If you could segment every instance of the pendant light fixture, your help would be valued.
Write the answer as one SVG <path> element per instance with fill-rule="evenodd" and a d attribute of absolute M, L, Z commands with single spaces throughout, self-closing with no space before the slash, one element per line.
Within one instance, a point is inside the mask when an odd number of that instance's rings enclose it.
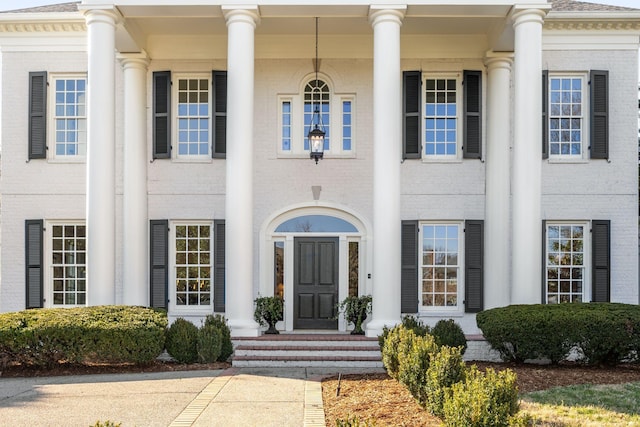
<path fill-rule="evenodd" d="M 316 165 L 319 159 L 323 159 L 324 149 L 324 140 L 326 132 L 325 133 L 320 110 L 320 105 L 322 101 L 321 96 L 315 96 L 318 95 L 314 92 L 311 99 L 313 112 L 309 126 L 308 136 L 310 151 L 310 158 L 315 160 Z M 318 16 L 315 19 L 315 60 L 314 64 L 315 74 L 315 88 L 318 89 L 318 69 L 319 65 L 318 56 Z"/>

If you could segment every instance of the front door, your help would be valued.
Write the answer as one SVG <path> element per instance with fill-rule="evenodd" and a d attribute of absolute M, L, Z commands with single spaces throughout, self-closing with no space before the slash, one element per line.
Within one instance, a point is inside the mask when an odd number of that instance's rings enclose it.
<path fill-rule="evenodd" d="M 294 242 L 294 329 L 337 329 L 336 306 L 338 299 L 338 237 L 295 237 Z"/>

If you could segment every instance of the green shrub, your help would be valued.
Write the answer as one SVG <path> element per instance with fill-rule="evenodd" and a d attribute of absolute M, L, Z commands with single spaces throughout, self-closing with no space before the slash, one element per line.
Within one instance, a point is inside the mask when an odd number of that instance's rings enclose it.
<path fill-rule="evenodd" d="M 480 372 L 474 365 L 468 370 L 465 381 L 453 384 L 450 394 L 445 395 L 444 408 L 444 425 L 450 427 L 493 427 L 508 426 L 511 419 L 518 411 L 517 387 L 515 386 L 516 376 L 512 371 L 506 370 L 497 373 L 489 367 L 485 373 Z"/>
<path fill-rule="evenodd" d="M 488 310 L 477 314 L 476 320 L 486 340 L 508 361 L 523 362 L 527 359 L 549 359 L 553 364 L 565 359 L 574 348 L 586 364 L 616 364 L 622 361 L 637 358 L 640 347 L 640 306 L 614 303 L 575 303 L 570 304 L 536 305 L 517 305 Z"/>
<path fill-rule="evenodd" d="M 81 363 L 92 362 L 125 363 L 148 363 L 157 357 L 164 347 L 165 331 L 167 320 L 165 312 L 139 307 L 115 306 L 99 306 L 62 309 L 42 309 L 0 314 L 0 363 L 6 363 L 10 360 L 25 364 L 44 366 L 51 366 L 59 362 Z"/>
<path fill-rule="evenodd" d="M 398 357 L 398 373 L 397 380 L 405 386 L 422 407 L 427 407 L 427 374 L 432 358 L 439 350 L 432 335 L 427 335 L 423 337 L 414 335 L 410 346 L 404 346 L 400 343 Z M 408 332 L 413 335 L 413 330 Z"/>
<path fill-rule="evenodd" d="M 461 327 L 451 319 L 445 320 L 444 319 L 438 321 L 434 327 L 432 328 L 430 333 L 434 336 L 436 343 L 440 346 L 461 347 L 461 352 L 463 355 L 467 348 L 467 341 L 464 333 Z"/>
<path fill-rule="evenodd" d="M 211 325 L 215 328 L 219 330 L 221 334 L 221 349 L 220 354 L 217 360 L 220 361 L 227 361 L 233 353 L 233 346 L 232 342 L 230 329 L 224 316 L 218 314 L 218 315 L 207 315 L 204 322 L 204 326 Z"/>
<path fill-rule="evenodd" d="M 401 325 L 406 329 L 411 330 L 415 333 L 416 336 L 424 336 L 430 333 L 430 329 L 428 325 L 426 325 L 418 318 L 411 315 L 403 316 Z M 378 341 L 381 351 L 383 348 L 384 342 L 389 332 L 393 329 L 384 325 L 382 335 L 378 336 Z"/>
<path fill-rule="evenodd" d="M 192 323 L 182 318 L 177 318 L 167 330 L 166 339 L 166 349 L 169 354 L 180 363 L 195 363 L 198 359 L 197 343 L 198 341 L 198 328 Z"/>
<path fill-rule="evenodd" d="M 408 352 L 412 345 L 413 340 L 417 337 L 412 330 L 405 329 L 402 325 L 392 328 L 384 342 L 382 353 L 382 362 L 389 376 L 397 380 L 398 379 L 399 363 L 399 358 L 401 354 Z"/>
<path fill-rule="evenodd" d="M 441 418 L 444 416 L 444 403 L 445 399 L 451 392 L 451 386 L 456 383 L 464 381 L 466 374 L 466 366 L 462 358 L 462 351 L 461 347 L 456 347 L 442 346 L 437 352 L 431 355 L 431 359 L 426 374 L 426 382 L 424 385 L 426 393 L 426 400 L 423 406 L 432 414 Z"/>
<path fill-rule="evenodd" d="M 211 363 L 217 361 L 220 357 L 223 339 L 221 330 L 215 327 L 215 325 L 206 323 L 197 331 L 197 348 L 198 362 L 203 363 Z"/>

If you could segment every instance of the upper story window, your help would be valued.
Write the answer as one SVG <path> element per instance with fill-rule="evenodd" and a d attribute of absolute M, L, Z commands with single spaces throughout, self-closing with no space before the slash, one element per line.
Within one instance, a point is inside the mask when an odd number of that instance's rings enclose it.
<path fill-rule="evenodd" d="M 153 159 L 203 160 L 210 158 L 226 158 L 227 75 L 227 71 L 215 71 L 199 74 L 173 74 L 169 71 L 155 71 L 153 75 Z"/>
<path fill-rule="evenodd" d="M 543 69 L 543 90 L 542 94 L 543 136 L 542 157 L 558 161 L 582 161 L 588 159 L 609 159 L 609 72 L 605 70 L 592 70 L 588 72 L 551 72 Z"/>
<path fill-rule="evenodd" d="M 483 104 L 482 87 L 482 71 L 464 70 L 462 72 L 436 73 L 417 71 L 403 71 L 403 159 L 419 159 L 431 161 L 455 161 L 463 158 L 482 159 L 482 108 Z"/>
<path fill-rule="evenodd" d="M 424 149 L 424 155 L 428 157 L 435 157 L 456 158 L 458 151 L 458 136 L 459 112 L 458 103 L 459 83 L 455 77 L 426 78 L 424 82 L 425 89 L 424 94 L 424 122 L 425 126 Z"/>
<path fill-rule="evenodd" d="M 549 82 L 549 153 L 551 158 L 581 159 L 583 157 L 586 129 L 585 102 L 584 90 L 585 84 L 585 76 L 575 75 L 549 75 Z"/>
<path fill-rule="evenodd" d="M 209 157 L 210 131 L 210 84 L 208 76 L 200 76 L 196 77 L 177 77 L 177 111 L 176 115 L 177 127 L 177 158 Z"/>
<path fill-rule="evenodd" d="M 317 109 L 321 119 L 325 134 L 324 156 L 345 157 L 351 157 L 355 155 L 355 95 L 332 93 L 330 85 L 326 78 L 312 78 L 304 84 L 301 95 L 279 95 L 279 136 L 278 153 L 283 156 L 300 157 L 309 157 L 309 141 L 307 137 L 309 131 L 312 126 L 312 120 Z"/>
<path fill-rule="evenodd" d="M 52 76 L 52 85 L 55 89 L 54 102 L 54 113 L 53 122 L 54 130 L 55 158 L 65 158 L 86 155 L 87 130 L 86 113 L 86 77 L 74 77 Z"/>

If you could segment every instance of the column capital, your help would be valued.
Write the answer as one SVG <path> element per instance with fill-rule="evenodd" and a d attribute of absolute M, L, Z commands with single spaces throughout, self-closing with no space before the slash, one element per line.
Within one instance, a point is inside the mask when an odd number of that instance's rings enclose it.
<path fill-rule="evenodd" d="M 123 19 L 123 17 L 115 7 L 111 6 L 101 7 L 91 6 L 91 7 L 79 5 L 77 9 L 82 12 L 85 17 L 86 25 L 88 26 L 94 23 L 104 23 L 113 25 L 115 28 Z"/>
<path fill-rule="evenodd" d="M 121 64 L 123 69 L 138 68 L 146 70 L 150 62 L 150 60 L 146 52 L 144 51 L 138 53 L 119 53 L 115 56 Z"/>
<path fill-rule="evenodd" d="M 513 22 L 513 26 L 514 28 L 524 23 L 537 23 L 542 25 L 544 21 L 544 18 L 551 9 L 551 5 L 541 5 L 533 7 L 531 6 L 522 6 L 516 5 L 512 10 L 511 14 L 511 18 Z"/>
<path fill-rule="evenodd" d="M 258 5 L 222 5 L 222 11 L 226 21 L 227 27 L 231 24 L 237 22 L 242 22 L 250 24 L 255 28 L 260 22 L 260 15 Z"/>
<path fill-rule="evenodd" d="M 484 63 L 489 70 L 497 69 L 502 68 L 507 70 L 511 70 L 513 64 L 514 58 L 514 52 L 501 52 L 489 51 L 485 53 Z"/>
<path fill-rule="evenodd" d="M 401 25 L 406 13 L 407 7 L 406 5 L 372 5 L 369 9 L 369 21 L 372 26 L 376 26 L 379 22 L 390 21 L 395 22 L 399 25 Z"/>

